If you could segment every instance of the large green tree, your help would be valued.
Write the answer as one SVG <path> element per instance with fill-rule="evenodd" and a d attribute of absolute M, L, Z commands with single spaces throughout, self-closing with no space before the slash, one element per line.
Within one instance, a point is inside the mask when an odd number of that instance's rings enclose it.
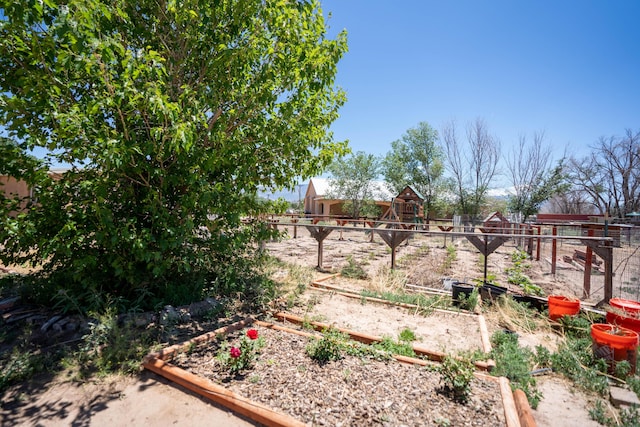
<path fill-rule="evenodd" d="M 416 128 L 411 128 L 398 140 L 392 142 L 392 149 L 384 158 L 382 162 L 382 169 L 386 180 L 392 187 L 392 191 L 396 194 L 403 190 L 406 185 L 410 185 L 424 197 L 424 204 L 426 215 L 430 213 L 436 204 L 438 195 L 443 189 L 444 153 L 442 149 L 438 144 L 438 132 L 426 122 L 420 122 Z"/>
<path fill-rule="evenodd" d="M 274 0 L 43 0 L 1 0 L 0 12 L 0 125 L 21 150 L 11 159 L 15 170 L 27 170 L 16 163 L 29 161 L 25 153 L 35 148 L 49 151 L 47 163 L 71 165 L 59 181 L 43 173 L 20 176 L 39 189 L 38 204 L 14 220 L 3 220 L 0 255 L 4 262 L 31 262 L 42 265 L 50 287 L 56 285 L 82 303 L 91 304 L 93 296 L 106 294 L 143 305 L 190 298 L 209 287 L 218 292 L 237 290 L 238 264 L 267 229 L 256 224 L 244 225 L 240 218 L 267 210 L 255 197 L 257 189 L 293 188 L 298 179 L 315 175 L 346 150 L 346 144 L 333 142 L 329 128 L 344 100 L 344 93 L 335 87 L 336 64 L 346 50 L 346 34 L 340 33 L 335 40 L 327 39 L 325 23 L 318 1 Z"/>
<path fill-rule="evenodd" d="M 356 219 L 360 217 L 369 215 L 378 216 L 380 212 L 376 212 L 376 207 L 374 200 L 378 197 L 380 197 L 378 185 L 375 180 L 378 175 L 380 166 L 380 162 L 378 158 L 372 154 L 368 154 L 359 150 L 358 152 L 344 158 L 337 159 L 329 168 L 332 176 L 329 180 L 330 185 L 329 196 L 333 198 L 346 200 L 344 208 L 351 217 Z"/>

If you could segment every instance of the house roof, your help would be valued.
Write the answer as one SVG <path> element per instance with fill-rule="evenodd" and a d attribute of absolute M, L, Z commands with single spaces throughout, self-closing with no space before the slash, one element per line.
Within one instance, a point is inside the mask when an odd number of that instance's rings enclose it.
<path fill-rule="evenodd" d="M 330 188 L 330 184 L 329 179 L 325 178 L 312 178 L 309 182 L 309 188 L 313 187 L 317 196 L 320 197 L 325 195 L 329 192 Z"/>
<path fill-rule="evenodd" d="M 504 221 L 508 222 L 507 218 L 502 215 L 502 213 L 498 211 L 495 211 L 491 213 L 483 220 L 484 223 L 489 222 L 500 222 Z"/>
<path fill-rule="evenodd" d="M 424 196 L 413 187 L 410 185 L 406 185 L 404 188 L 398 195 L 405 193 L 407 188 L 411 190 L 419 198 L 424 201 Z"/>
<path fill-rule="evenodd" d="M 331 178 L 311 178 L 307 190 L 307 197 L 312 191 L 312 187 L 315 191 L 315 198 L 324 198 L 331 190 Z M 374 195 L 374 199 L 379 200 L 390 200 L 396 196 L 389 192 L 387 185 L 384 181 L 373 181 L 372 184 Z"/>

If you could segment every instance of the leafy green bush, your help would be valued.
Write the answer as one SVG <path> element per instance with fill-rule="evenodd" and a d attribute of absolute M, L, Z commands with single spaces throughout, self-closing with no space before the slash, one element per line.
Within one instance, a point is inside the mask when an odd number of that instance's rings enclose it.
<path fill-rule="evenodd" d="M 597 400 L 593 408 L 589 409 L 589 416 L 595 421 L 604 426 L 611 427 L 640 427 L 640 414 L 636 405 L 630 407 L 621 409 L 617 417 L 615 416 L 609 416 L 607 409 L 602 400 Z"/>
<path fill-rule="evenodd" d="M 475 367 L 472 361 L 465 359 L 458 359 L 450 356 L 446 356 L 440 365 L 435 369 L 441 374 L 441 382 L 444 386 L 446 391 L 450 393 L 453 399 L 459 402 L 463 403 L 467 401 L 471 392 L 471 384 L 474 378 L 474 373 Z"/>
<path fill-rule="evenodd" d="M 474 287 L 473 291 L 468 296 L 462 292 L 458 297 L 459 301 L 459 307 L 466 310 L 471 311 L 475 310 L 479 303 L 479 294 L 478 287 Z"/>
<path fill-rule="evenodd" d="M 32 377 L 36 373 L 44 370 L 44 360 L 42 355 L 33 352 L 22 350 L 16 347 L 11 351 L 0 354 L 0 393 L 4 391 L 9 385 L 14 384 Z"/>
<path fill-rule="evenodd" d="M 78 350 L 75 354 L 75 358 L 79 365 L 81 376 L 97 371 L 101 374 L 117 372 L 128 373 L 139 372 L 141 359 L 147 354 L 155 341 L 151 332 L 138 329 L 133 324 L 120 324 L 114 309 L 110 309 L 103 313 L 95 315 L 95 319 L 89 323 L 89 332 L 84 336 Z"/>
<path fill-rule="evenodd" d="M 524 271 L 530 268 L 529 264 L 523 262 L 529 258 L 527 252 L 517 250 L 512 253 L 511 257 L 513 264 L 512 266 L 505 269 L 505 273 L 507 273 L 509 283 L 521 286 L 525 294 L 530 295 L 544 295 L 543 289 L 536 285 L 535 285 Z"/>
<path fill-rule="evenodd" d="M 2 66 L 0 70 L 0 128 L 4 131 L 0 154 L 0 174 L 8 173 L 36 190 L 38 200 L 18 216 L 5 215 L 17 202 L 0 196 L 0 259 L 4 263 L 42 265 L 41 273 L 33 276 L 33 295 L 46 304 L 63 289 L 83 312 L 100 310 L 109 297 L 129 308 L 153 309 L 162 304 L 180 305 L 213 294 L 229 295 L 247 292 L 252 299 L 260 290 L 251 273 L 261 243 L 277 234 L 265 220 L 244 221 L 286 209 L 286 202 L 258 199 L 259 191 L 279 190 L 323 171 L 334 159 L 347 153 L 347 142 L 334 142 L 329 129 L 345 99 L 343 91 L 334 85 L 337 63 L 347 49 L 345 32 L 330 39 L 319 2 L 193 2 L 190 7 L 159 6 L 155 0 L 116 2 L 104 0 L 72 0 L 60 2 L 16 0 L 3 9 Z M 68 171 L 55 177 L 47 173 L 49 164 L 72 164 Z M 48 154 L 38 163 L 29 154 L 34 149 Z M 227 49 L 204 40 L 222 40 Z"/>
<path fill-rule="evenodd" d="M 330 329 L 323 332 L 323 337 L 319 339 L 313 339 L 306 347 L 306 353 L 314 360 L 322 364 L 331 361 L 341 360 L 342 356 L 342 349 L 347 338 L 345 335 L 334 329 Z"/>
<path fill-rule="evenodd" d="M 609 385 L 607 378 L 602 374 L 607 372 L 607 363 L 602 359 L 594 360 L 592 349 L 592 340 L 589 338 L 580 338 L 568 337 L 559 347 L 557 351 L 551 356 L 552 368 L 557 372 L 561 373 L 571 380 L 578 386 L 588 391 L 594 391 L 604 396 L 608 393 Z"/>

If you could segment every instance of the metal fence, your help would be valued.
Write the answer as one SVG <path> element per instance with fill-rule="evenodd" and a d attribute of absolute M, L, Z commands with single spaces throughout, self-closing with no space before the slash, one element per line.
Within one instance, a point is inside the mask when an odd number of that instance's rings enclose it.
<path fill-rule="evenodd" d="M 615 241 L 613 249 L 613 280 L 612 297 L 638 300 L 640 296 L 640 227 L 627 227 Z M 559 258 L 556 271 L 556 279 L 569 285 L 576 295 L 582 295 L 585 279 L 585 272 L 581 257 L 585 251 L 585 245 L 578 239 L 569 239 L 567 240 L 558 240 L 557 246 Z M 595 297 L 604 295 L 604 273 L 601 260 L 595 256 L 590 278 L 591 294 Z M 566 237 L 583 236 L 583 230 L 579 226 L 567 225 L 558 225 L 557 230 L 558 236 Z M 542 240 L 541 245 L 541 253 L 550 254 L 551 240 Z M 551 234 L 551 226 L 543 227 L 542 233 Z M 541 260 L 549 263 L 549 260 Z"/>

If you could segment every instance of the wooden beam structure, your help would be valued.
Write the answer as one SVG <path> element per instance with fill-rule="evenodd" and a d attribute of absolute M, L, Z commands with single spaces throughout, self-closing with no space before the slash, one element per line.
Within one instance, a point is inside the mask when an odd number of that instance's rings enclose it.
<path fill-rule="evenodd" d="M 483 281 L 487 282 L 488 256 L 492 253 L 509 239 L 503 235 L 499 236 L 495 236 L 486 234 L 480 236 L 473 234 L 469 234 L 465 236 L 468 241 L 472 243 L 480 253 L 482 253 L 484 257 L 484 272 Z"/>
<path fill-rule="evenodd" d="M 408 239 L 413 233 L 410 231 L 399 229 L 375 229 L 374 231 L 379 234 L 385 243 L 390 247 L 392 251 L 391 256 L 391 269 L 395 269 L 396 253 L 396 249 L 400 244 Z"/>
<path fill-rule="evenodd" d="M 332 232 L 334 228 L 319 226 L 307 226 L 308 229 L 311 235 L 318 243 L 318 260 L 317 269 L 322 270 L 323 260 L 323 242 L 326 237 Z"/>

